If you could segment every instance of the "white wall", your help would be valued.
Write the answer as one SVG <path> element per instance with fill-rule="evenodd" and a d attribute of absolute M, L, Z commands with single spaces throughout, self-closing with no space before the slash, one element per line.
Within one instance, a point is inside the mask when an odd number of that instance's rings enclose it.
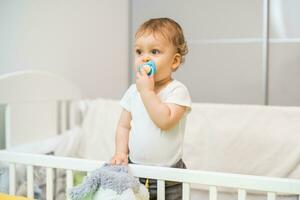
<path fill-rule="evenodd" d="M 128 68 L 128 53 L 129 5 L 129 1 L 125 0 L 45 0 L 41 1 L 35 0 L 0 0 L 0 74 L 29 69 L 44 70 L 58 74 L 72 81 L 81 88 L 84 97 L 89 98 L 100 97 L 120 98 L 128 86 L 129 81 Z M 4 127 L 3 108 L 0 104 L 0 149 L 4 147 Z"/>
<path fill-rule="evenodd" d="M 19 70 L 32 69 L 44 70 L 59 74 L 71 80 L 81 88 L 85 97 L 95 97 L 99 96 L 119 99 L 128 86 L 129 79 L 128 72 L 128 20 L 129 4 L 127 0 L 45 0 L 41 1 L 33 0 L 19 1 L 21 0 L 0 0 L 0 74 L 11 72 Z"/>

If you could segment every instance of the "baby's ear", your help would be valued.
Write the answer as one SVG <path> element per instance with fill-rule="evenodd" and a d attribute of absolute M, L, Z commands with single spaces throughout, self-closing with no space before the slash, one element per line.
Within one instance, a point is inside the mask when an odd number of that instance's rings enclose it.
<path fill-rule="evenodd" d="M 176 71 L 178 68 L 181 62 L 182 56 L 178 53 L 177 52 L 174 56 L 172 67 L 172 71 Z"/>

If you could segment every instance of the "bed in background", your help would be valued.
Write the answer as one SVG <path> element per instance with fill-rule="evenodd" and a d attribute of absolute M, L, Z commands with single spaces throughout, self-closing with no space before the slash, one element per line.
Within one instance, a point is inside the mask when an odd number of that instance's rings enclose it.
<path fill-rule="evenodd" d="M 72 188 L 74 171 L 91 171 L 97 168 L 112 155 L 114 134 L 108 134 L 113 131 L 120 110 L 117 101 L 105 99 L 87 100 L 81 98 L 80 90 L 70 82 L 50 73 L 34 71 L 27 72 L 20 72 L 0 77 L 0 104 L 6 105 L 6 143 L 8 148 L 0 152 L 0 162 L 9 164 L 9 193 L 14 195 L 18 186 L 16 179 L 18 175 L 18 166 L 23 166 L 26 170 L 25 176 L 27 180 L 27 196 L 32 198 L 34 194 L 34 173 L 37 166 L 45 169 L 46 183 L 46 199 L 54 199 L 54 170 L 61 169 L 66 172 L 66 188 Z M 193 109 L 194 114 L 188 119 L 188 123 L 194 123 L 187 126 L 187 137 L 185 155 L 185 159 L 191 170 L 174 169 L 157 167 L 130 165 L 130 169 L 134 176 L 158 179 L 158 200 L 164 200 L 164 180 L 183 182 L 183 199 L 208 199 L 212 200 L 221 199 L 235 199 L 242 200 L 249 199 L 251 193 L 261 193 L 264 198 L 268 200 L 287 198 L 299 199 L 300 191 L 300 182 L 297 178 L 297 169 L 291 178 L 280 178 L 248 175 L 197 170 L 201 169 L 217 169 L 221 171 L 222 167 L 216 168 L 223 162 L 227 163 L 226 167 L 230 166 L 232 170 L 240 170 L 240 166 L 246 167 L 245 171 L 251 173 L 253 165 L 245 163 L 239 166 L 239 160 L 228 166 L 228 153 L 234 153 L 242 148 L 238 145 L 228 148 L 230 143 L 222 142 L 221 136 L 226 137 L 231 136 L 231 142 L 243 141 L 245 146 L 247 141 L 252 141 L 243 135 L 237 134 L 241 130 L 247 130 L 246 134 L 253 135 L 265 124 L 273 126 L 263 128 L 265 132 L 271 134 L 272 127 L 276 128 L 277 121 L 285 122 L 284 126 L 290 126 L 288 131 L 299 130 L 297 126 L 300 115 L 299 108 L 267 108 L 259 106 L 210 105 L 194 104 Z M 260 156 L 270 155 L 262 151 L 257 160 L 257 164 L 266 164 Z M 206 195 L 197 195 L 197 188 L 206 191 Z M 248 143 L 254 147 L 267 142 L 263 140 L 257 140 L 261 144 Z M 269 122 L 268 118 L 274 114 L 280 116 Z M 220 195 L 221 192 L 233 194 L 226 198 Z M 268 145 L 276 142 L 281 145 L 275 136 Z M 233 121 L 244 117 L 244 121 L 238 124 Z M 290 141 L 298 139 L 298 135 L 294 134 Z M 273 166 L 275 170 L 269 170 L 276 175 L 277 166 Z M 248 123 L 257 124 L 256 128 L 250 127 Z M 58 156 L 43 155 L 51 152 Z M 216 157 L 210 156 L 209 152 L 213 152 Z M 291 159 L 297 158 L 297 151 Z M 247 152 L 242 152 L 244 156 L 247 156 Z M 262 172 L 268 168 L 260 168 Z M 274 156 L 266 158 L 272 160 Z M 298 159 L 296 167 L 300 164 Z M 280 150 L 274 146 L 273 149 Z M 37 109 L 33 115 L 35 107 Z M 42 119 L 40 123 L 36 121 Z"/>
<path fill-rule="evenodd" d="M 0 105 L 4 106 L 5 118 L 5 131 L 3 136 L 5 139 L 5 147 L 8 148 L 22 144 L 26 144 L 50 138 L 58 134 L 74 125 L 76 119 L 67 117 L 73 110 L 72 103 L 81 98 L 81 91 L 75 84 L 57 75 L 48 72 L 38 71 L 21 71 L 0 76 Z"/>

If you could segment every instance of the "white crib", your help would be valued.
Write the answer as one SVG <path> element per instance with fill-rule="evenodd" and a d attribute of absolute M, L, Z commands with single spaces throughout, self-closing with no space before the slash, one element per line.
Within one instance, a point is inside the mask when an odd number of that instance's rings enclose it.
<path fill-rule="evenodd" d="M 183 199 L 186 200 L 190 199 L 190 184 L 194 183 L 209 187 L 209 200 L 217 200 L 218 187 L 234 188 L 238 194 L 238 200 L 246 200 L 247 190 L 252 190 L 265 192 L 267 195 L 267 200 L 276 200 L 276 194 L 291 194 L 300 195 L 300 181 L 298 180 L 278 178 L 273 178 L 253 176 L 233 174 L 199 171 L 180 169 L 134 165 L 129 165 L 133 175 L 137 177 L 145 177 L 159 180 L 158 181 L 158 200 L 164 200 L 164 189 L 165 181 L 175 181 L 183 183 Z M 16 164 L 24 164 L 27 168 L 27 180 L 28 184 L 27 193 L 28 197 L 33 198 L 33 174 L 34 166 L 41 166 L 47 168 L 47 199 L 53 199 L 53 169 L 57 168 L 67 170 L 67 188 L 73 187 L 72 182 L 73 178 L 72 174 L 72 170 L 91 171 L 99 167 L 103 162 L 98 161 L 61 157 L 20 153 L 1 151 L 0 156 L 1 160 L 10 164 L 10 194 L 15 194 L 15 176 L 16 178 L 15 167 Z"/>
<path fill-rule="evenodd" d="M 50 137 L 60 137 L 57 134 L 79 123 L 82 113 L 78 111 L 81 100 L 80 90 L 69 82 L 57 77 L 44 72 L 32 71 L 27 72 L 21 72 L 0 78 L 0 104 L 5 104 L 5 112 L 6 144 L 8 149 L 12 148 L 15 151 L 7 150 L 0 151 L 0 162 L 9 164 L 9 194 L 14 195 L 16 191 L 16 165 L 20 164 L 26 166 L 27 186 L 27 197 L 33 198 L 33 173 L 36 166 L 44 167 L 46 169 L 47 189 L 46 195 L 49 200 L 53 199 L 53 169 L 65 169 L 67 174 L 66 183 L 67 189 L 73 187 L 73 170 L 89 172 L 99 167 L 104 162 L 91 160 L 44 155 L 32 153 L 37 148 L 37 144 L 44 144 L 39 142 L 40 139 L 44 140 Z M 246 200 L 248 192 L 253 191 L 263 192 L 267 196 L 267 200 L 275 200 L 278 195 L 297 195 L 299 200 L 300 192 L 300 180 L 294 179 L 276 178 L 234 174 L 192 170 L 144 166 L 130 164 L 130 170 L 134 176 L 154 179 L 158 179 L 158 200 L 164 200 L 165 181 L 174 181 L 183 183 L 183 200 L 191 199 L 191 185 L 195 184 L 200 185 L 209 190 L 209 200 L 217 200 L 219 188 L 229 188 L 236 191 L 238 200 Z M 37 138 L 34 144 L 23 144 L 18 141 L 15 144 L 14 140 L 18 140 L 17 132 L 11 129 L 13 122 L 11 110 L 19 102 L 23 102 L 35 104 L 37 102 L 51 102 L 57 105 L 56 116 L 56 120 L 54 124 L 57 131 L 47 135 L 43 138 Z M 39 147 L 39 153 L 47 153 L 50 149 L 44 149 Z"/>

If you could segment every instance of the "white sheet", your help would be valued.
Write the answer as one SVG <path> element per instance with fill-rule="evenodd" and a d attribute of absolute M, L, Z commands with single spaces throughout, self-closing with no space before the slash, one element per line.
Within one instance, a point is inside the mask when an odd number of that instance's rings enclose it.
<path fill-rule="evenodd" d="M 300 178 L 300 107 L 275 107 L 267 106 L 216 104 L 193 104 L 193 109 L 188 117 L 184 145 L 184 160 L 190 169 L 205 170 L 254 175 L 295 178 Z M 79 143 L 78 155 L 83 158 L 109 160 L 114 151 L 114 145 L 115 131 L 121 108 L 116 100 L 100 99 L 88 102 L 88 111 L 82 126 L 82 133 L 84 136 Z"/>
<path fill-rule="evenodd" d="M 194 104 L 192 112 L 188 119 L 184 148 L 184 158 L 189 168 L 196 169 L 234 173 L 267 176 L 296 178 L 300 178 L 300 107 L 276 107 L 260 106 L 238 105 L 198 104 Z"/>

